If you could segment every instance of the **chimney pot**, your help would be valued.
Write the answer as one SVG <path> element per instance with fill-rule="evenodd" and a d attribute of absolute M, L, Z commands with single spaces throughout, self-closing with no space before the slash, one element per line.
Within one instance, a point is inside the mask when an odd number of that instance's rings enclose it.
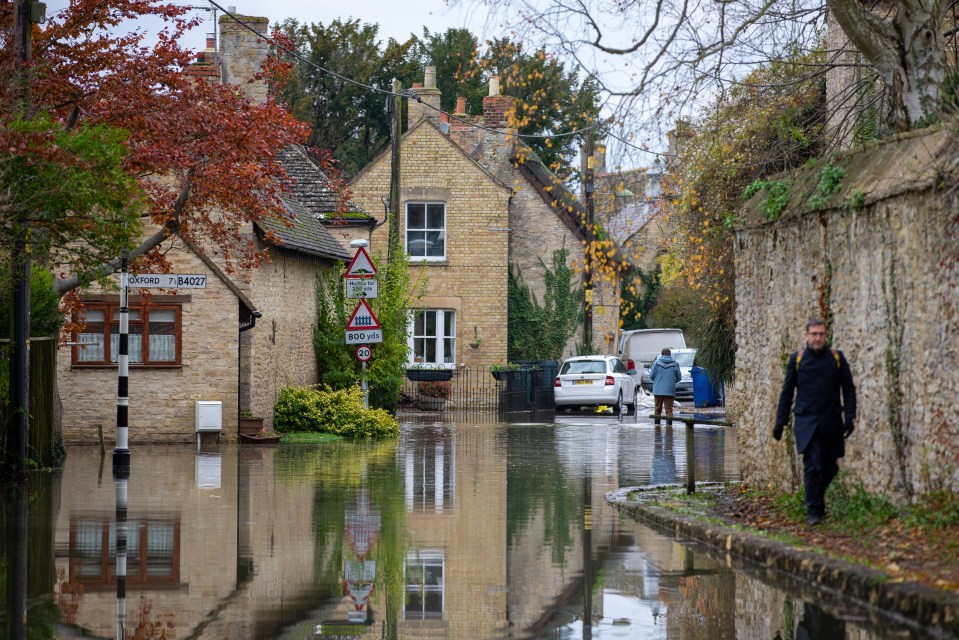
<path fill-rule="evenodd" d="M 227 7 L 227 11 L 232 14 L 235 14 L 236 12 L 236 7 L 234 6 L 228 5 Z"/>
<path fill-rule="evenodd" d="M 431 89 L 436 87 L 436 66 L 426 66 L 425 69 L 424 82 L 425 88 Z"/>
<path fill-rule="evenodd" d="M 440 122 L 443 123 L 448 123 L 449 121 L 449 114 L 444 112 L 440 114 Z"/>
<path fill-rule="evenodd" d="M 458 96 L 456 102 L 456 107 L 454 113 L 459 115 L 462 114 L 466 114 L 466 98 L 462 96 Z"/>
<path fill-rule="evenodd" d="M 491 76 L 489 83 L 489 96 L 496 96 L 500 95 L 500 80 L 498 76 Z"/>
<path fill-rule="evenodd" d="M 215 33 L 206 33 L 206 50 L 215 50 Z"/>

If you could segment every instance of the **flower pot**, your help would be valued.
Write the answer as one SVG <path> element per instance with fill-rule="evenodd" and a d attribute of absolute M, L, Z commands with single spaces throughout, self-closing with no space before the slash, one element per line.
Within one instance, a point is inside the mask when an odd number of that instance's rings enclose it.
<path fill-rule="evenodd" d="M 239 420 L 239 433 L 241 436 L 246 435 L 254 435 L 259 433 L 263 428 L 264 419 L 257 417 L 241 417 Z"/>
<path fill-rule="evenodd" d="M 425 410 L 442 411 L 445 407 L 447 400 L 444 398 L 440 398 L 421 395 L 417 395 L 416 403 L 418 408 Z"/>
<path fill-rule="evenodd" d="M 492 370 L 491 375 L 498 381 L 502 381 L 514 379 L 519 377 L 522 372 L 519 370 Z"/>
<path fill-rule="evenodd" d="M 425 381 L 449 381 L 452 377 L 453 373 L 453 369 L 406 369 L 406 376 L 409 380 L 418 382 Z"/>

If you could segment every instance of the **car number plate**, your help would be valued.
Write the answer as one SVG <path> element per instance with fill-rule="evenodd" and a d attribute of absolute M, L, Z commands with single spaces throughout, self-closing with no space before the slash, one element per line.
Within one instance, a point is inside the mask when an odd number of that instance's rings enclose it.
<path fill-rule="evenodd" d="M 592 380 L 584 379 L 573 380 L 573 384 L 592 384 Z"/>

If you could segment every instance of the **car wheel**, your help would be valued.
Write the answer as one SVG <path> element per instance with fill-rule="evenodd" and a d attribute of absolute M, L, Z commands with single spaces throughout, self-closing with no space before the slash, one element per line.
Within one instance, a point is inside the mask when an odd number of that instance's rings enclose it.
<path fill-rule="evenodd" d="M 621 415 L 623 408 L 623 398 L 622 391 L 620 391 L 616 402 L 613 406 L 612 409 L 614 415 Z"/>

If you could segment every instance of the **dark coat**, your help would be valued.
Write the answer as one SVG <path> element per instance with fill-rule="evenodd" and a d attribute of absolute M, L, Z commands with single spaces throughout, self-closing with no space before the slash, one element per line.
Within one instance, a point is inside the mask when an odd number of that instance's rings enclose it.
<path fill-rule="evenodd" d="M 843 413 L 847 421 L 854 421 L 856 414 L 856 393 L 849 365 L 841 351 L 824 348 L 818 354 L 806 346 L 797 368 L 796 363 L 798 351 L 789 357 L 784 381 L 778 404 L 776 425 L 784 425 L 788 422 L 789 412 L 795 392 L 794 423 L 797 451 L 803 453 L 818 428 L 825 437 L 824 455 L 839 458 L 844 456 Z"/>

